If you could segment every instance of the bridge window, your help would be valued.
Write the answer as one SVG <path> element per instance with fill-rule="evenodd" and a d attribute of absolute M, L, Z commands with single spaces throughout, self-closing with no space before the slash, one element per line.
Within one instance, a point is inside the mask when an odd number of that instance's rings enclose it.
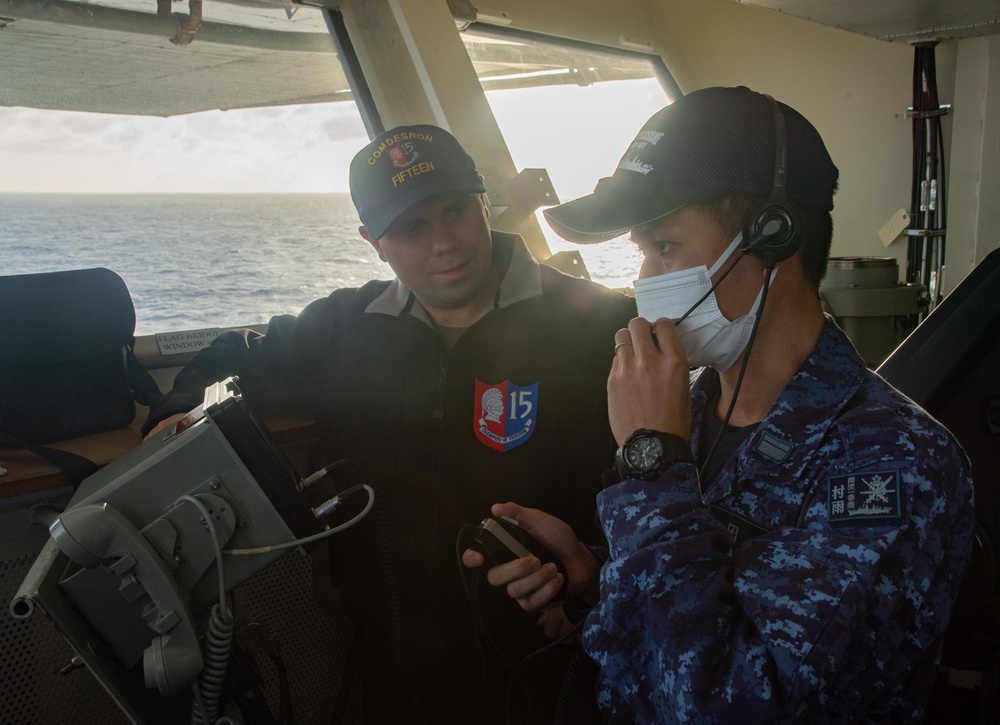
<path fill-rule="evenodd" d="M 561 202 L 591 193 L 600 178 L 611 175 L 624 152 L 645 121 L 680 93 L 660 57 L 580 43 L 473 23 L 463 34 L 465 44 L 517 168 L 546 168 Z M 613 287 L 630 286 L 638 271 L 641 256 L 625 237 L 594 247 L 575 245 L 558 238 L 538 212 L 539 221 L 552 251 L 579 250 L 593 279 Z"/>
<path fill-rule="evenodd" d="M 264 322 L 273 314 L 298 312 L 304 304 L 337 288 L 392 274 L 357 233 L 357 218 L 347 192 L 348 161 L 369 140 L 321 10 L 293 5 L 186 0 L 6 1 L 0 50 L 0 122 L 5 140 L 0 146 L 0 197 L 4 221 L 0 228 L 0 273 L 10 274 L 105 266 L 123 276 L 136 302 L 139 334 Z"/>

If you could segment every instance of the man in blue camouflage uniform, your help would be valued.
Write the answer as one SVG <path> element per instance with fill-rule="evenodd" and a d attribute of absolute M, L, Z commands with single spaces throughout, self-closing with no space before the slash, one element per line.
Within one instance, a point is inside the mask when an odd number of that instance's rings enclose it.
<path fill-rule="evenodd" d="M 609 417 L 620 448 L 614 478 L 598 497 L 598 512 L 609 546 L 606 563 L 579 542 L 569 526 L 543 512 L 509 503 L 495 505 L 492 513 L 514 518 L 565 563 L 566 576 L 531 556 L 490 570 L 488 577 L 530 611 L 544 610 L 556 596 L 574 597 L 578 608 L 592 608 L 581 629 L 585 649 L 600 667 L 599 702 L 608 722 L 815 723 L 920 722 L 935 677 L 944 634 L 972 542 L 972 489 L 967 457 L 949 432 L 871 371 L 820 305 L 818 291 L 833 234 L 829 215 L 838 174 L 816 130 L 796 111 L 743 87 L 692 92 L 650 119 L 611 177 L 592 194 L 549 211 L 549 223 L 574 242 L 601 241 L 629 229 L 645 256 L 636 292 L 640 316 L 616 334 L 616 356 L 608 383 Z M 715 310 L 700 317 L 677 300 L 685 297 Z M 465 554 L 468 566 L 481 563 L 474 554 Z"/>

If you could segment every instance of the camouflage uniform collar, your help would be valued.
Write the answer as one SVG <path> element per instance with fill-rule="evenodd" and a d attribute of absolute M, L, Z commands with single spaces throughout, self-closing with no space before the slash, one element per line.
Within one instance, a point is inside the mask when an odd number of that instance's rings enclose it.
<path fill-rule="evenodd" d="M 813 350 L 786 386 L 758 428 L 742 445 L 733 460 L 729 461 L 704 496 L 706 502 L 719 500 L 732 493 L 739 480 L 751 478 L 763 482 L 786 486 L 797 479 L 840 411 L 859 389 L 867 373 L 867 367 L 846 336 L 828 315 L 823 333 Z M 700 435 L 703 416 L 711 413 L 706 408 L 707 401 L 719 390 L 719 375 L 714 369 L 704 368 L 692 374 L 692 434 L 695 451 L 701 446 Z"/>

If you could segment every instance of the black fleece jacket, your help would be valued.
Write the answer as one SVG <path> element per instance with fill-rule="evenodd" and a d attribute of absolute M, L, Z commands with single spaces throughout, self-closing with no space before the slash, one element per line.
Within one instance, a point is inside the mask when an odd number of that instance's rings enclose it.
<path fill-rule="evenodd" d="M 340 289 L 308 306 L 298 317 L 274 317 L 266 335 L 228 333 L 192 360 L 178 376 L 174 390 L 154 410 L 148 424 L 199 404 L 207 383 L 238 374 L 246 400 L 258 410 L 290 409 L 312 411 L 327 462 L 348 458 L 359 463 L 376 491 L 376 508 L 364 521 L 331 539 L 333 578 L 359 634 L 366 722 L 502 722 L 510 664 L 546 644 L 534 620 L 503 593 L 482 585 L 482 572 L 460 573 L 455 543 L 463 524 L 478 524 L 495 502 L 512 501 L 551 512 L 570 523 L 583 541 L 598 540 L 594 499 L 615 450 L 607 419 L 606 382 L 613 356 L 614 333 L 635 315 L 634 301 L 621 294 L 536 264 L 518 237 L 493 231 L 494 254 L 506 271 L 494 306 L 446 352 L 418 302 L 397 282 L 371 282 L 358 289 Z M 550 718 L 566 648 L 559 646 L 518 671 L 530 685 L 530 710 Z M 511 442 L 480 434 L 484 391 L 491 386 L 502 391 Z M 463 590 L 463 576 L 480 592 L 475 611 L 503 655 L 487 654 L 485 677 L 470 605 Z M 525 704 L 518 684 L 514 691 L 515 712 Z"/>

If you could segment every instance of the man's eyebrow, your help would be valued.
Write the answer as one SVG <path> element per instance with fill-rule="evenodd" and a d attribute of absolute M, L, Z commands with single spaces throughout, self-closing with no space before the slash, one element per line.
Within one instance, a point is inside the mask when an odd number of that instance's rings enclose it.
<path fill-rule="evenodd" d="M 399 218 L 395 219 L 387 230 L 387 232 L 392 232 L 399 233 L 425 222 L 426 221 L 425 216 L 418 214 L 404 218 Z"/>
<path fill-rule="evenodd" d="M 652 241 L 654 229 L 654 223 L 646 223 L 631 229 L 629 233 L 629 239 L 637 244 Z"/>

